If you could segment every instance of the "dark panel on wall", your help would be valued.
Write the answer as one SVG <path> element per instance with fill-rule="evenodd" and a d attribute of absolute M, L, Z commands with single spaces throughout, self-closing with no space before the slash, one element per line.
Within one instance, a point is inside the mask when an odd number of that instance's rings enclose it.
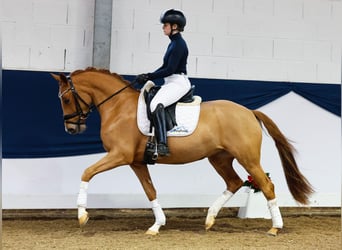
<path fill-rule="evenodd" d="M 88 119 L 86 132 L 79 135 L 70 135 L 65 132 L 59 98 L 57 97 L 58 91 L 58 85 L 48 72 L 24 71 L 16 71 L 4 70 L 3 75 L 2 95 L 3 99 L 2 114 L 3 158 L 22 158 L 51 157 L 79 155 L 104 152 L 99 134 L 100 130 L 100 119 L 96 111 L 92 112 Z M 318 84 L 251 81 L 203 79 L 193 78 L 192 83 L 196 86 L 195 94 L 200 95 L 204 101 L 208 100 L 221 99 L 231 100 L 241 104 L 251 109 L 256 109 L 278 98 L 291 91 L 296 93 L 336 115 L 341 116 L 341 84 Z M 133 80 L 135 76 L 123 76 L 128 80 Z"/>

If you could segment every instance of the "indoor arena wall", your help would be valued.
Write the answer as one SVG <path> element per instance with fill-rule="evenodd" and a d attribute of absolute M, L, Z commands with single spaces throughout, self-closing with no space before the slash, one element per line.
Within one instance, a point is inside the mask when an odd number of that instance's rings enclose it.
<path fill-rule="evenodd" d="M 189 46 L 188 75 L 196 86 L 196 94 L 202 95 L 205 101 L 216 97 L 235 100 L 237 93 L 255 92 L 253 98 L 267 97 L 257 86 L 274 94 L 278 87 L 285 89 L 282 95 L 256 106 L 247 106 L 264 112 L 274 120 L 287 137 L 291 139 L 298 151 L 297 158 L 300 167 L 305 176 L 311 181 L 316 191 L 310 201 L 312 206 L 341 206 L 341 100 L 342 0 L 112 0 L 110 70 L 123 75 L 131 81 L 135 75 L 151 71 L 162 65 L 162 58 L 169 40 L 163 35 L 159 19 L 161 12 L 169 8 L 177 8 L 185 12 L 188 22 L 183 35 Z M 76 208 L 76 196 L 79 189 L 80 177 L 84 169 L 104 155 L 99 138 L 98 123 L 100 122 L 95 112 L 91 116 L 94 126 L 90 126 L 86 135 L 80 135 L 80 137 L 65 134 L 60 105 L 57 97 L 57 85 L 49 75 L 49 71 L 67 73 L 93 65 L 94 15 L 97 0 L 2 0 L 2 62 L 3 72 L 3 165 L 2 165 L 3 208 Z M 225 188 L 223 182 L 206 160 L 203 160 L 182 166 L 158 165 L 149 167 L 162 207 L 208 207 Z M 149 207 L 149 203 L 138 180 L 128 167 L 122 167 L 95 177 L 89 185 L 89 208 L 140 208 Z M 262 144 L 262 165 L 275 184 L 280 206 L 299 206 L 290 196 L 274 143 L 266 133 Z M 58 151 L 64 146 L 69 149 L 85 136 L 92 135 L 84 140 L 91 142 L 81 144 L 91 150 L 67 152 L 66 150 L 57 152 L 57 146 L 53 147 L 55 139 L 67 138 L 64 143 L 58 144 Z M 227 206 L 244 206 L 247 194 L 242 189 Z M 234 167 L 244 181 L 248 174 L 234 161 Z M 307 86 L 320 89 L 313 92 Z M 36 147 L 32 144 L 42 142 Z M 221 89 L 214 91 L 214 86 Z M 307 89 L 299 92 L 298 88 Z"/>

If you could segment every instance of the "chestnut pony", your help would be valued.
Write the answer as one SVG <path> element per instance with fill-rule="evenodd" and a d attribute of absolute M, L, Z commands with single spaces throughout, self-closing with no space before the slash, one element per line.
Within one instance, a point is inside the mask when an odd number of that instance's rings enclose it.
<path fill-rule="evenodd" d="M 260 156 L 262 136 L 261 122 L 275 142 L 283 167 L 289 189 L 295 200 L 306 205 L 309 197 L 313 190 L 310 184 L 298 168 L 293 153 L 293 147 L 271 119 L 260 111 L 250 110 L 236 103 L 225 100 L 202 102 L 198 126 L 191 135 L 183 137 L 170 137 L 168 140 L 171 156 L 158 158 L 157 163 L 174 164 L 181 164 L 195 161 L 206 157 L 226 184 L 226 189 L 208 209 L 205 225 L 207 230 L 211 228 L 219 211 L 238 189 L 242 186 L 243 182 L 232 167 L 232 163 L 235 158 L 252 177 L 260 188 L 267 200 L 272 220 L 272 226 L 268 233 L 274 235 L 282 228 L 283 222 L 274 192 L 274 185 L 266 175 L 260 164 Z M 86 128 L 86 120 L 89 113 L 92 109 L 97 109 L 101 118 L 101 138 L 104 148 L 108 153 L 100 160 L 86 169 L 83 173 L 77 201 L 79 222 L 81 227 L 87 223 L 89 216 L 86 210 L 87 202 L 87 192 L 89 181 L 97 174 L 124 165 L 128 165 L 132 168 L 142 185 L 147 196 L 150 201 L 155 218 L 155 223 L 145 232 L 153 235 L 159 233 L 159 228 L 165 224 L 166 220 L 164 213 L 157 199 L 157 195 L 150 176 L 147 166 L 143 161 L 145 147 L 148 138 L 141 133 L 137 126 L 137 103 L 139 92 L 128 82 L 118 75 L 105 70 L 88 68 L 84 70 L 77 70 L 67 77 L 62 73 L 59 75 L 51 74 L 59 83 L 59 95 L 64 116 L 65 128 L 68 133 L 75 134 L 83 132 Z"/>

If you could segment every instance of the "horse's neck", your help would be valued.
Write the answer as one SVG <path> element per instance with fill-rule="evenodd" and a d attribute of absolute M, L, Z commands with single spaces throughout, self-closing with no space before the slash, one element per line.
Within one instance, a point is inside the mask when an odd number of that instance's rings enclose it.
<path fill-rule="evenodd" d="M 105 105 L 106 102 L 110 102 L 115 101 L 122 98 L 122 93 L 132 92 L 136 92 L 129 87 L 128 88 L 126 83 L 122 80 L 113 76 L 105 74 L 93 72 L 85 72 L 81 77 L 80 82 L 86 90 L 84 90 L 91 95 L 93 99 L 94 105 Z M 126 87 L 126 89 L 119 93 L 119 91 Z"/>
<path fill-rule="evenodd" d="M 110 75 L 100 74 L 88 74 L 84 81 L 87 81 L 87 85 L 89 93 L 91 93 L 95 107 L 96 105 L 101 117 L 101 121 L 103 122 L 107 119 L 112 119 L 109 117 L 118 117 L 117 113 L 121 115 L 124 113 L 133 111 L 132 107 L 136 110 L 135 106 L 136 106 L 138 95 L 137 91 L 127 86 L 121 79 L 114 77 Z"/>

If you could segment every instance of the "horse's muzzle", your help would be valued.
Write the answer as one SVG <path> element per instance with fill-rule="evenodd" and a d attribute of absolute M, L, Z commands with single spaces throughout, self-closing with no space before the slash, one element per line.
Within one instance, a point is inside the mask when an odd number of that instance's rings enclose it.
<path fill-rule="evenodd" d="M 67 132 L 70 134 L 77 134 L 77 130 L 74 128 L 67 128 Z"/>
<path fill-rule="evenodd" d="M 66 132 L 73 135 L 83 133 L 86 129 L 86 125 L 84 124 L 77 124 L 79 125 L 73 124 L 66 124 L 65 129 Z"/>

